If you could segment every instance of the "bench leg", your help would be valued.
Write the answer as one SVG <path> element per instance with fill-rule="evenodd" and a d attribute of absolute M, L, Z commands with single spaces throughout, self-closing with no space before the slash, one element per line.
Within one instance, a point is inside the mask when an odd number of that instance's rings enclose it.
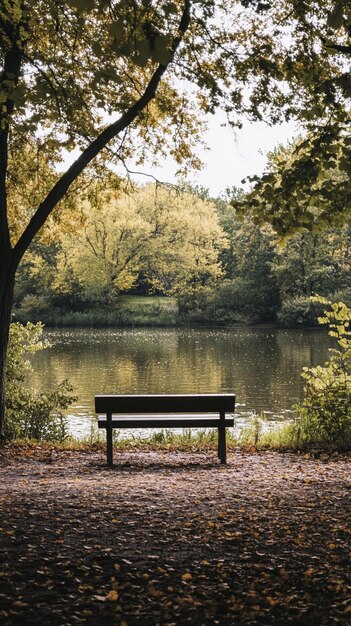
<path fill-rule="evenodd" d="M 111 414 L 107 414 L 106 436 L 107 448 L 107 465 L 110 467 L 114 466 L 113 465 L 113 446 L 112 425 L 112 416 Z"/>
<path fill-rule="evenodd" d="M 218 430 L 218 455 L 222 464 L 226 464 L 226 429 L 224 421 L 226 415 L 222 414 L 221 413 L 220 420 L 220 424 Z"/>

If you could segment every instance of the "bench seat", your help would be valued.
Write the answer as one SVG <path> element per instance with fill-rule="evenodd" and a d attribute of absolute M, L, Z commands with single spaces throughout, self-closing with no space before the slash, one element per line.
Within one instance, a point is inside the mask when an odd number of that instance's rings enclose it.
<path fill-rule="evenodd" d="M 162 427 L 171 428 L 201 428 L 208 427 L 217 428 L 219 423 L 219 415 L 214 413 L 208 414 L 196 414 L 192 413 L 188 414 L 169 414 L 165 415 L 159 414 L 134 414 L 112 416 L 111 424 L 113 428 L 164 428 Z M 107 428 L 107 416 L 98 416 L 98 428 Z M 224 426 L 229 427 L 234 426 L 234 418 L 232 415 L 224 417 Z"/>

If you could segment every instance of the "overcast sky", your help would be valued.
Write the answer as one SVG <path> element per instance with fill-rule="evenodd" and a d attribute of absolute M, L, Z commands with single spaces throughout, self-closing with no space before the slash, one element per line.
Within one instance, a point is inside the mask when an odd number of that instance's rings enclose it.
<path fill-rule="evenodd" d="M 266 154 L 280 143 L 285 144 L 297 134 L 293 124 L 285 124 L 281 126 L 271 127 L 263 123 L 250 124 L 246 122 L 241 130 L 234 131 L 227 127 L 221 127 L 222 118 L 219 114 L 211 118 L 206 139 L 209 149 L 206 153 L 202 151 L 198 154 L 205 164 L 204 170 L 189 175 L 189 181 L 197 183 L 209 189 L 212 195 L 216 196 L 228 187 L 241 186 L 242 179 L 248 176 L 262 173 L 267 161 Z M 146 167 L 140 168 L 145 172 L 150 173 L 163 182 L 175 182 L 175 173 L 178 166 L 169 159 L 163 163 L 161 167 L 147 169 Z M 147 182 L 146 178 L 142 176 L 137 176 L 138 182 Z"/>

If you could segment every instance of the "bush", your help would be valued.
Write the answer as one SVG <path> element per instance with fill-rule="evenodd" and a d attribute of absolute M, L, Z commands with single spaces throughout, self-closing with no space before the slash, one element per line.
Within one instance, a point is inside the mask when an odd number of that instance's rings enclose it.
<path fill-rule="evenodd" d="M 351 450 L 351 333 L 349 329 L 351 318 L 351 310 L 342 302 L 332 303 L 323 298 L 313 297 L 315 303 L 329 306 L 330 310 L 325 311 L 323 317 L 318 318 L 319 324 L 329 324 L 329 335 L 337 340 L 338 349 L 330 349 L 330 358 L 324 365 L 311 368 L 304 368 L 302 375 L 305 381 L 303 402 L 295 407 L 297 415 L 296 429 L 300 443 L 338 450 Z"/>
<path fill-rule="evenodd" d="M 18 323 L 11 324 L 6 371 L 6 401 L 5 434 L 6 438 L 26 438 L 30 439 L 62 442 L 68 436 L 67 423 L 61 411 L 68 407 L 74 398 L 68 394 L 72 392 L 72 387 L 66 379 L 52 391 L 45 393 L 34 393 L 24 387 L 25 374 L 32 368 L 26 355 L 45 348 L 50 344 L 42 340 L 43 327 L 41 323 L 33 324 L 28 322 L 25 326 Z"/>
<path fill-rule="evenodd" d="M 297 296 L 286 299 L 282 304 L 281 309 L 278 313 L 277 319 L 283 326 L 288 327 L 306 326 L 313 327 L 318 325 L 317 317 L 323 313 L 323 307 L 320 302 L 316 302 L 309 296 Z"/>
<path fill-rule="evenodd" d="M 20 311 L 21 319 L 30 319 L 35 322 L 42 318 L 43 314 L 49 309 L 49 304 L 44 296 L 28 294 L 23 298 L 20 308 L 18 309 L 19 313 Z"/>
<path fill-rule="evenodd" d="M 178 296 L 178 309 L 179 313 L 178 318 L 180 323 L 187 324 L 210 324 L 221 325 L 229 322 L 227 312 L 218 299 L 216 291 L 211 287 L 203 287 L 188 293 L 183 293 Z"/>
<path fill-rule="evenodd" d="M 333 302 L 343 302 L 347 307 L 351 308 L 351 288 L 347 288 L 334 292 L 332 296 L 329 295 L 329 299 Z"/>
<path fill-rule="evenodd" d="M 278 297 L 276 289 L 269 282 L 258 284 L 255 281 L 239 277 L 225 282 L 220 288 L 218 292 L 218 299 L 227 311 L 243 317 L 250 323 L 254 323 L 274 320 L 276 317 L 276 313 L 278 305 Z"/>
<path fill-rule="evenodd" d="M 236 323 L 247 323 L 251 324 L 275 319 L 277 301 L 274 293 L 263 288 L 259 290 L 253 282 L 240 278 L 225 281 L 216 288 L 212 287 L 204 287 L 200 290 L 189 294 L 182 294 L 178 300 L 180 320 L 187 323 L 222 325 Z"/>

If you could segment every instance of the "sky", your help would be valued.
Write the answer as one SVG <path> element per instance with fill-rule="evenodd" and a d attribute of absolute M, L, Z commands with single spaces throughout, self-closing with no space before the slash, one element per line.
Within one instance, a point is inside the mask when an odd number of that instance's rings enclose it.
<path fill-rule="evenodd" d="M 284 124 L 279 126 L 271 127 L 262 122 L 251 123 L 245 122 L 242 129 L 236 130 L 221 126 L 224 119 L 221 114 L 217 114 L 209 120 L 209 129 L 204 137 L 209 149 L 198 153 L 205 166 L 200 172 L 189 173 L 188 182 L 196 183 L 209 189 L 210 193 L 215 197 L 228 187 L 237 186 L 243 186 L 241 181 L 246 177 L 255 174 L 259 175 L 263 173 L 267 162 L 267 154 L 275 147 L 280 144 L 285 144 L 292 140 L 297 133 L 293 124 Z M 176 182 L 175 175 L 178 165 L 169 159 L 164 161 L 160 167 L 148 168 L 144 166 L 142 171 L 155 177 L 162 182 Z M 148 182 L 144 176 L 136 176 L 136 180 L 141 183 Z"/>

